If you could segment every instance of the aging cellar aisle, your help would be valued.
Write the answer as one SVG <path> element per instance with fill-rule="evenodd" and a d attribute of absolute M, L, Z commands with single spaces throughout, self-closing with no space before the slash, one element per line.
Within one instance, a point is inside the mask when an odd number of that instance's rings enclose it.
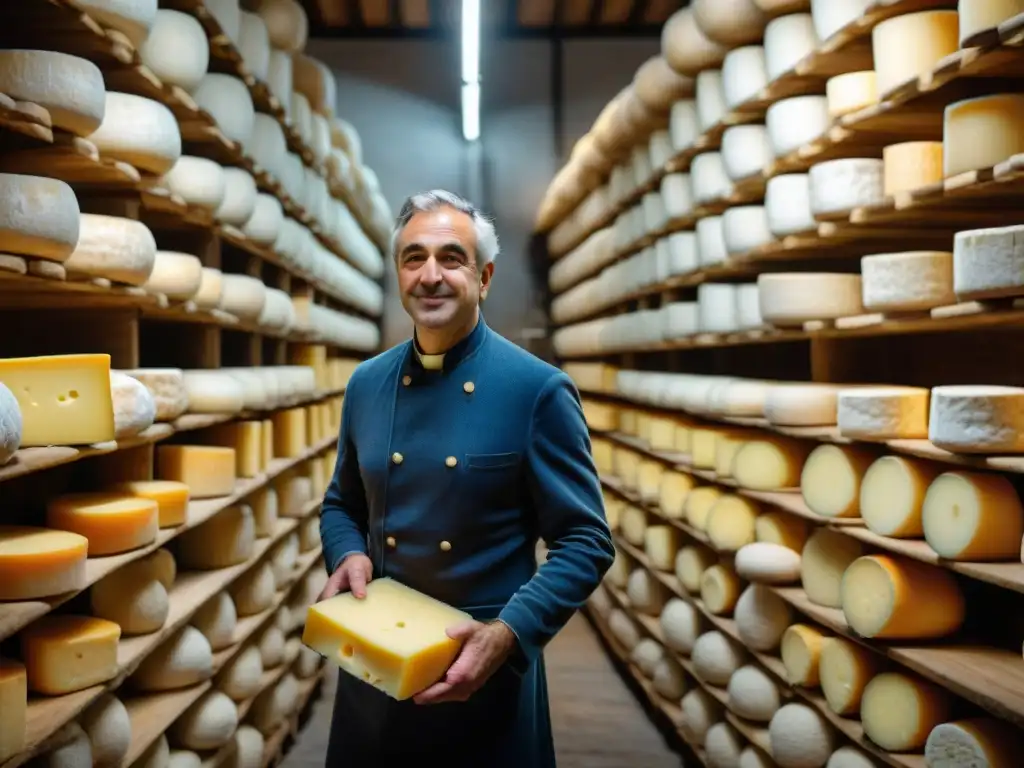
<path fill-rule="evenodd" d="M 559 768 L 666 768 L 683 764 L 680 756 L 672 751 L 614 668 L 594 629 L 584 616 L 577 614 L 549 646 L 546 655 L 551 706 Z M 281 764 L 281 768 L 322 768 L 328 741 L 335 676 L 330 672 L 325 679 L 323 691 L 312 711 L 312 715 Z"/>

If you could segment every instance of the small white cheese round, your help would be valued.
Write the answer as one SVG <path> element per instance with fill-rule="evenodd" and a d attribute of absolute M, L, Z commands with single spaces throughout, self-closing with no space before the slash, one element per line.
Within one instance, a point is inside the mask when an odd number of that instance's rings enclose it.
<path fill-rule="evenodd" d="M 666 604 L 661 613 L 660 624 L 667 646 L 672 649 L 686 655 L 690 654 L 697 639 L 706 627 L 703 616 L 691 603 L 675 597 Z"/>
<path fill-rule="evenodd" d="M 718 722 L 710 727 L 707 732 L 704 745 L 708 768 L 736 768 L 739 763 L 739 758 L 745 742 L 743 738 L 729 722 Z"/>
<path fill-rule="evenodd" d="M 733 672 L 747 660 L 747 653 L 742 647 L 719 631 L 715 630 L 703 634 L 695 642 L 691 656 L 696 674 L 707 683 L 722 686 L 726 685 Z"/>
<path fill-rule="evenodd" d="M 793 703 L 781 707 L 774 715 L 769 725 L 769 734 L 772 756 L 781 768 L 822 768 L 834 750 L 835 734 L 831 726 L 817 711 L 806 705 Z"/>
<path fill-rule="evenodd" d="M 800 553 L 780 544 L 758 541 L 745 545 L 737 551 L 734 562 L 737 573 L 744 580 L 757 583 L 778 585 L 793 584 L 799 580 L 801 559 Z"/>
<path fill-rule="evenodd" d="M 218 674 L 217 688 L 235 701 L 243 701 L 255 695 L 259 690 L 261 677 L 264 671 L 260 649 L 255 645 L 250 645 L 242 650 L 228 665 L 223 671 Z"/>
<path fill-rule="evenodd" d="M 683 696 L 680 705 L 682 712 L 682 721 L 684 730 L 694 743 L 700 746 L 704 745 L 707 733 L 711 726 L 722 720 L 724 707 L 703 688 L 695 688 Z"/>
<path fill-rule="evenodd" d="M 685 675 L 681 665 L 670 656 L 666 654 L 656 663 L 652 676 L 652 685 L 659 694 L 668 700 L 677 701 L 681 698 L 686 689 Z"/>
<path fill-rule="evenodd" d="M 209 643 L 200 631 L 193 627 L 187 626 L 170 638 L 144 659 L 132 678 L 133 685 L 140 691 L 162 691 L 180 688 L 209 679 L 212 674 L 212 650 Z"/>
<path fill-rule="evenodd" d="M 172 743 L 190 750 L 212 750 L 220 748 L 230 740 L 238 725 L 238 715 L 235 703 L 221 691 L 208 691 L 172 724 L 168 732 Z"/>
<path fill-rule="evenodd" d="M 127 710 L 122 702 L 112 694 L 104 694 L 88 708 L 78 721 L 88 736 L 91 745 L 92 763 L 95 768 L 118 768 L 128 752 L 132 738 L 131 722 Z"/>
<path fill-rule="evenodd" d="M 633 649 L 630 655 L 630 659 L 640 670 L 646 677 L 651 678 L 658 664 L 665 656 L 664 648 L 657 641 L 650 638 L 642 638 Z"/>
<path fill-rule="evenodd" d="M 613 635 L 626 650 L 631 652 L 636 645 L 640 642 L 640 631 L 636 624 L 625 611 L 618 609 L 614 609 L 608 619 L 609 627 Z"/>
<path fill-rule="evenodd" d="M 737 715 L 747 720 L 766 723 L 770 721 L 780 705 L 781 697 L 779 688 L 772 678 L 759 667 L 752 665 L 747 665 L 735 671 L 729 681 L 727 688 L 729 700 L 729 709 Z"/>
<path fill-rule="evenodd" d="M 782 636 L 792 619 L 792 612 L 787 603 L 769 587 L 759 584 L 751 584 L 744 590 L 736 604 L 734 613 L 739 637 L 748 648 L 760 651 L 772 651 L 777 648 Z"/>
<path fill-rule="evenodd" d="M 230 595 L 225 592 L 220 592 L 201 607 L 193 616 L 191 623 L 196 628 L 205 636 L 213 651 L 220 651 L 233 644 L 237 618 L 235 607 Z"/>

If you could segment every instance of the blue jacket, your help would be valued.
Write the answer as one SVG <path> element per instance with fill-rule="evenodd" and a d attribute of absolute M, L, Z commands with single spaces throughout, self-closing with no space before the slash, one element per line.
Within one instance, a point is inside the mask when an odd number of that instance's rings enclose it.
<path fill-rule="evenodd" d="M 470 335 L 446 353 L 442 371 L 425 370 L 410 340 L 358 365 L 350 380 L 343 405 L 337 465 L 322 506 L 321 529 L 326 565 L 332 571 L 349 552 L 366 552 L 374 563 L 374 577 L 388 576 L 468 612 L 480 620 L 501 619 L 520 641 L 513 669 L 522 682 L 520 715 L 543 731 L 548 725 L 540 653 L 594 590 L 614 559 L 612 539 L 604 514 L 601 490 L 578 393 L 569 377 L 490 330 L 482 317 Z M 550 547 L 547 561 L 537 568 L 536 545 L 539 537 Z M 526 766 L 549 764 L 528 749 Z M 469 701 L 479 709 L 487 697 L 482 692 Z"/>

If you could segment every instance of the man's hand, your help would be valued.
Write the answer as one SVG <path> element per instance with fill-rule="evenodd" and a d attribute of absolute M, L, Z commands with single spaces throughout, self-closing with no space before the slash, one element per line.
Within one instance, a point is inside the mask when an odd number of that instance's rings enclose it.
<path fill-rule="evenodd" d="M 356 598 L 361 599 L 365 597 L 367 583 L 371 582 L 373 569 L 372 562 L 365 554 L 355 553 L 347 556 L 330 577 L 319 597 L 318 601 L 327 599 L 345 591 L 351 591 Z"/>
<path fill-rule="evenodd" d="M 465 701 L 483 685 L 505 662 L 514 649 L 516 641 L 515 635 L 507 625 L 497 621 L 487 624 L 471 621 L 447 629 L 446 633 L 453 639 L 464 641 L 461 651 L 442 680 L 414 697 L 416 704 L 433 704 L 445 702 Z"/>

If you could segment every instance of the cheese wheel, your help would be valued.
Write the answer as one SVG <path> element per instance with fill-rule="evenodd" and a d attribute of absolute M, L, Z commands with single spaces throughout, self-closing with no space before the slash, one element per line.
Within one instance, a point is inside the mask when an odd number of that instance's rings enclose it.
<path fill-rule="evenodd" d="M 834 119 L 853 113 L 871 106 L 878 102 L 878 95 L 876 77 L 874 70 L 848 72 L 830 77 L 826 83 L 826 96 L 829 116 Z"/>
<path fill-rule="evenodd" d="M 790 684 L 806 687 L 818 687 L 820 679 L 820 657 L 823 644 L 826 637 L 818 628 L 805 624 L 792 624 L 784 631 L 780 644 L 780 654 L 786 673 L 786 678 Z"/>
<path fill-rule="evenodd" d="M 210 570 L 227 567 L 245 562 L 253 555 L 256 540 L 255 525 L 250 506 L 239 505 L 223 510 L 201 525 L 183 532 L 178 541 L 179 561 L 183 567 L 196 570 Z"/>
<path fill-rule="evenodd" d="M 732 674 L 747 661 L 748 655 L 743 647 L 716 630 L 702 634 L 695 642 L 691 656 L 695 674 L 706 683 L 719 686 L 725 686 Z"/>
<path fill-rule="evenodd" d="M 771 511 L 759 516 L 755 522 L 755 533 L 756 543 L 763 543 L 781 546 L 789 549 L 799 554 L 802 550 L 808 536 L 810 526 L 808 522 L 792 514 L 779 511 Z"/>
<path fill-rule="evenodd" d="M 307 99 L 312 110 L 320 115 L 333 116 L 335 109 L 335 95 L 336 89 L 334 77 L 330 69 L 320 61 L 302 53 L 296 53 L 293 57 L 293 86 L 295 90 L 302 93 Z"/>
<path fill-rule="evenodd" d="M 801 582 L 808 599 L 815 604 L 832 608 L 840 608 L 843 604 L 843 592 L 844 574 L 848 567 L 863 554 L 864 548 L 860 542 L 846 535 L 827 529 L 818 529 L 808 539 L 801 554 Z"/>
<path fill-rule="evenodd" d="M 732 111 L 747 101 L 755 98 L 767 85 L 769 78 L 766 71 L 765 49 L 759 45 L 748 45 L 731 50 L 726 56 L 722 64 L 722 90 L 725 106 Z"/>
<path fill-rule="evenodd" d="M 244 406 L 244 389 L 233 376 L 222 371 L 212 370 L 192 370 L 183 372 L 183 379 L 188 397 L 190 413 L 238 413 Z"/>
<path fill-rule="evenodd" d="M 949 177 L 974 170 L 986 169 L 1024 151 L 1024 94 L 1011 94 L 983 96 L 952 103 L 945 108 L 943 125 L 944 161 L 944 176 Z"/>
<path fill-rule="evenodd" d="M 169 768 L 170 750 L 166 735 L 161 733 L 157 740 L 149 747 L 137 761 L 131 764 L 131 768 Z"/>
<path fill-rule="evenodd" d="M 661 52 L 672 69 L 685 76 L 696 76 L 699 72 L 722 62 L 728 47 L 709 38 L 697 23 L 692 8 L 687 7 L 676 11 L 664 24 L 661 35 Z"/>
<path fill-rule="evenodd" d="M 81 214 L 78 242 L 74 250 L 63 263 L 69 272 L 108 279 L 115 282 L 138 286 L 144 285 L 149 278 L 155 265 L 157 249 L 153 234 L 145 224 L 131 219 L 97 214 Z"/>
<path fill-rule="evenodd" d="M 780 706 L 781 696 L 777 684 L 760 667 L 748 665 L 735 671 L 728 682 L 727 692 L 730 711 L 746 720 L 761 723 L 768 723 Z"/>
<path fill-rule="evenodd" d="M 218 73 L 207 73 L 193 91 L 193 96 L 199 107 L 208 112 L 226 137 L 245 146 L 252 135 L 255 121 L 255 111 L 252 98 L 245 83 L 235 76 Z"/>
<path fill-rule="evenodd" d="M 830 320 L 863 314 L 861 277 L 857 274 L 835 273 L 765 273 L 758 275 L 759 306 L 762 318 L 771 325 L 781 327 L 801 326 L 806 322 L 814 320 Z"/>
<path fill-rule="evenodd" d="M 810 13 L 793 13 L 780 16 L 769 22 L 764 31 L 764 45 L 766 57 L 768 81 L 774 81 L 793 70 L 799 62 L 813 53 L 819 43 Z"/>
<path fill-rule="evenodd" d="M 694 605 L 682 599 L 673 597 L 665 605 L 659 618 L 659 622 L 667 648 L 689 656 L 697 639 L 706 629 L 704 617 Z"/>
<path fill-rule="evenodd" d="M 881 748 L 893 752 L 919 751 L 926 743 L 931 730 L 949 719 L 953 703 L 952 697 L 945 689 L 914 676 L 900 673 L 882 673 L 873 678 L 864 691 L 860 715 L 865 735 Z"/>
<path fill-rule="evenodd" d="M 802 469 L 800 485 L 804 501 L 813 512 L 827 518 L 846 518 L 858 516 L 861 479 L 875 458 L 875 453 L 855 447 L 823 444 L 816 447 L 807 458 Z"/>
<path fill-rule="evenodd" d="M 675 152 L 681 152 L 692 148 L 701 132 L 699 126 L 696 107 L 696 102 L 692 99 L 681 99 L 674 104 L 670 113 L 669 130 L 672 145 Z"/>
<path fill-rule="evenodd" d="M 651 675 L 652 685 L 656 692 L 664 698 L 671 701 L 678 701 L 686 690 L 686 679 L 682 668 L 679 663 L 667 655 L 663 655 L 661 659 L 657 662 Z"/>
<path fill-rule="evenodd" d="M 773 768 L 773 763 L 770 758 L 753 746 L 748 746 L 740 753 L 737 768 Z M 755 0 L 759 6 L 763 6 L 767 0 Z"/>
<path fill-rule="evenodd" d="M 247 573 L 236 582 L 231 589 L 231 595 L 238 616 L 250 616 L 266 610 L 273 603 L 275 594 L 275 583 L 273 573 L 269 565 L 265 563 L 255 569 Z"/>
<path fill-rule="evenodd" d="M 1001 24 L 1024 12 L 1024 2 L 1020 0 L 963 0 L 957 4 L 960 48 L 969 48 Z M 997 764 L 990 768 L 1001 768 Z M 948 768 L 943 765 L 935 768 Z"/>
<path fill-rule="evenodd" d="M 860 710 L 863 693 L 866 686 L 882 669 L 881 657 L 868 648 L 841 637 L 828 637 L 821 641 L 819 666 L 820 686 L 830 709 L 840 715 L 854 715 Z"/>
<path fill-rule="evenodd" d="M 165 691 L 184 687 L 209 679 L 212 674 L 213 657 L 209 643 L 200 631 L 190 626 L 186 626 L 158 647 L 144 659 L 132 677 L 132 685 L 141 691 Z"/>
<path fill-rule="evenodd" d="M 193 295 L 192 300 L 199 309 L 210 310 L 220 308 L 223 288 L 222 281 L 222 273 L 216 269 L 203 267 L 199 289 L 197 293 Z"/>
<path fill-rule="evenodd" d="M 82 589 L 85 585 L 85 562 L 89 540 L 77 533 L 22 526 L 0 526 L 0 599 L 12 601 L 38 599 Z"/>
<path fill-rule="evenodd" d="M 929 390 L 915 387 L 896 387 L 868 386 L 840 390 L 837 400 L 837 421 L 840 433 L 845 437 L 862 440 L 923 439 L 928 438 Z"/>
<path fill-rule="evenodd" d="M 695 21 L 702 32 L 714 41 L 731 47 L 755 41 L 760 38 L 768 20 L 767 15 L 751 0 L 694 0 L 691 5 Z"/>
<path fill-rule="evenodd" d="M 247 725 L 240 725 L 234 735 L 234 765 L 238 768 L 261 768 L 263 761 L 265 742 L 263 735 L 254 727 Z"/>
<path fill-rule="evenodd" d="M 977 765 L 983 768 L 1013 768 L 1014 762 L 1018 760 L 1024 745 L 1020 731 L 1007 722 L 988 717 L 976 717 L 936 725 L 929 733 L 924 748 L 924 757 L 929 768 L 957 768 L 964 765 Z"/>
<path fill-rule="evenodd" d="M 733 476 L 740 487 L 752 490 L 777 490 L 799 486 L 802 465 L 814 445 L 808 442 L 776 435 L 765 435 L 758 439 L 745 442 L 736 453 L 733 462 Z"/>
<path fill-rule="evenodd" d="M 883 172 L 884 194 L 889 197 L 904 192 L 909 192 L 941 182 L 943 178 L 943 142 L 921 141 L 913 141 L 888 145 L 883 150 Z"/>
<path fill-rule="evenodd" d="M 642 638 L 634 648 L 630 655 L 630 660 L 647 678 L 651 678 L 656 667 L 665 657 L 663 647 L 656 641 L 650 638 Z"/>
<path fill-rule="evenodd" d="M 836 424 L 837 399 L 838 387 L 831 385 L 809 383 L 805 384 L 788 383 L 771 385 L 765 394 L 764 409 L 764 416 L 772 424 L 782 426 L 830 426 Z"/>
<path fill-rule="evenodd" d="M 274 624 L 264 630 L 256 640 L 256 646 L 259 651 L 262 664 L 265 669 L 270 669 L 279 666 L 283 659 L 285 647 L 285 638 L 280 628 Z"/>
<path fill-rule="evenodd" d="M 274 47 L 290 53 L 298 53 L 304 49 L 308 36 L 308 19 L 302 6 L 295 0 L 254 0 L 246 4 L 266 22 L 270 36 L 270 42 Z"/>
<path fill-rule="evenodd" d="M 713 725 L 722 720 L 725 708 L 703 688 L 695 688 L 684 695 L 680 703 L 682 714 L 682 730 L 692 742 L 698 745 L 704 745 L 707 733 Z"/>
<path fill-rule="evenodd" d="M 729 126 L 723 134 L 721 142 L 721 152 L 724 170 L 731 181 L 735 181 L 759 174 L 770 163 L 772 156 L 771 144 L 765 126 L 754 124 Z"/>
<path fill-rule="evenodd" d="M 210 47 L 206 33 L 199 21 L 194 16 L 169 9 L 158 9 L 155 21 L 139 51 L 140 60 L 164 83 L 178 86 L 188 92 L 196 88 L 206 73 L 209 65 Z"/>
<path fill-rule="evenodd" d="M 80 218 L 78 201 L 72 188 L 62 180 L 15 174 L 0 174 L 0 235 L 3 239 L 5 253 L 37 257 L 63 262 L 73 253 L 80 236 Z M 4 52 L 0 51 L 0 62 Z"/>
<path fill-rule="evenodd" d="M 121 494 L 98 492 L 80 492 L 54 497 L 48 502 L 46 513 L 47 526 L 80 534 L 88 539 L 89 555 L 96 556 L 122 553 L 148 545 L 155 540 L 158 530 L 158 506 L 155 501 Z"/>
<path fill-rule="evenodd" d="M 706 529 L 708 515 L 712 506 L 722 494 L 722 490 L 716 486 L 702 486 L 692 489 L 686 498 L 685 507 L 685 516 L 688 523 L 698 530 L 702 531 Z"/>
<path fill-rule="evenodd" d="M 845 27 L 854 23 L 871 7 L 874 0 L 811 0 L 811 10 L 816 32 L 820 41 L 824 43 Z"/>
<path fill-rule="evenodd" d="M 638 69 L 633 80 L 634 91 L 643 104 L 653 111 L 661 113 L 668 112 L 672 109 L 674 103 L 681 99 L 692 96 L 694 89 L 694 82 L 691 78 L 674 71 L 663 56 L 651 56 Z"/>
<path fill-rule="evenodd" d="M 879 94 L 884 97 L 907 82 L 929 73 L 945 57 L 956 52 L 959 47 L 958 17 L 955 10 L 931 10 L 895 16 L 881 21 L 874 26 L 871 33 L 873 57 Z"/>
<path fill-rule="evenodd" d="M 648 571 L 644 568 L 636 568 L 630 575 L 627 583 L 626 592 L 627 598 L 634 609 L 639 612 L 651 615 L 658 615 L 667 599 L 667 594 L 662 584 Z"/>
<path fill-rule="evenodd" d="M 266 735 L 271 734 L 278 729 L 280 723 L 290 715 L 294 706 L 297 695 L 297 682 L 294 676 L 289 673 L 283 676 L 278 684 L 261 692 L 254 701 L 251 710 L 251 723 Z"/>
<path fill-rule="evenodd" d="M 201 606 L 192 617 L 191 624 L 203 634 L 214 652 L 223 650 L 231 646 L 234 642 L 234 635 L 237 624 L 237 615 L 234 602 L 227 593 L 221 592 Z"/>
<path fill-rule="evenodd" d="M 755 521 L 760 511 L 757 503 L 741 496 L 730 494 L 719 496 L 708 512 L 706 529 L 711 545 L 719 552 L 735 551 L 755 540 Z M 722 445 L 725 441 L 719 440 L 717 445 Z"/>
<path fill-rule="evenodd" d="M 115 30 L 125 35 L 136 48 L 140 47 L 152 29 L 157 15 L 157 0 L 76 0 L 75 6 L 84 11 L 104 28 Z"/>
<path fill-rule="evenodd" d="M 931 391 L 928 437 L 935 446 L 957 453 L 1024 453 L 1024 415 L 1020 412 L 1024 401 L 1024 389 L 1015 387 L 991 386 L 938 386 Z"/>
<path fill-rule="evenodd" d="M 962 625 L 966 609 L 964 596 L 955 577 L 944 569 L 916 561 L 881 555 L 862 556 L 849 565 L 842 577 L 842 606 L 845 617 L 851 628 L 863 637 L 886 639 L 934 639 L 952 634 Z"/>
<path fill-rule="evenodd" d="M 725 170 L 721 154 L 717 152 L 705 152 L 696 156 L 691 163 L 691 180 L 694 200 L 698 204 L 707 203 L 720 198 L 728 197 L 732 190 L 732 183 Z"/>
<path fill-rule="evenodd" d="M 53 51 L 23 50 L 2 50 L 0 54 L 0 91 L 14 99 L 37 104 L 48 111 L 53 125 L 79 136 L 89 136 L 101 125 L 106 110 L 105 87 L 102 73 L 94 63 L 83 58 Z"/>
<path fill-rule="evenodd" d="M 815 216 L 840 214 L 858 207 L 882 204 L 885 200 L 884 177 L 884 164 L 882 160 L 871 158 L 842 158 L 822 162 L 811 166 L 809 173 L 811 210 Z"/>
<path fill-rule="evenodd" d="M 836 738 L 833 728 L 819 712 L 804 704 L 790 703 L 782 707 L 774 714 L 769 725 L 769 737 L 772 757 L 781 768 L 812 768 L 824 765 L 834 750 Z"/>
<path fill-rule="evenodd" d="M 55 738 L 59 745 L 40 756 L 38 762 L 41 768 L 64 768 L 69 766 L 75 768 L 84 768 L 91 767 L 93 763 L 91 745 L 87 735 L 77 722 L 71 722 L 58 730 Z"/>
<path fill-rule="evenodd" d="M 125 706 L 118 698 L 110 694 L 103 694 L 80 716 L 78 723 L 88 736 L 92 760 L 91 765 L 97 768 L 119 768 L 130 748 L 132 734 L 130 717 Z"/>
<path fill-rule="evenodd" d="M 690 593 L 699 593 L 702 574 L 715 563 L 716 557 L 712 551 L 700 545 L 684 546 L 679 552 L 676 559 L 676 575 L 683 587 Z"/>
<path fill-rule="evenodd" d="M 705 570 L 701 576 L 700 587 L 700 597 L 706 609 L 713 614 L 720 615 L 727 615 L 731 614 L 739 598 L 742 583 L 734 570 L 725 565 L 717 564 Z"/>
<path fill-rule="evenodd" d="M 761 584 L 751 584 L 744 590 L 735 606 L 735 618 L 739 639 L 750 649 L 767 652 L 776 650 L 784 632 L 792 620 L 792 613 L 787 603 L 769 587 Z"/>
<path fill-rule="evenodd" d="M 240 27 L 240 15 L 239 0 L 204 0 L 204 4 L 213 19 L 227 38 L 237 45 L 239 39 Z"/>
<path fill-rule="evenodd" d="M 168 615 L 170 606 L 167 587 L 154 577 L 149 563 L 142 559 L 126 565 L 103 579 L 90 589 L 90 603 L 92 615 L 118 623 L 124 636 L 151 634 L 163 627 Z"/>
<path fill-rule="evenodd" d="M 956 296 L 953 289 L 953 254 L 948 252 L 924 251 L 863 256 L 861 262 L 861 274 L 864 308 L 870 311 L 918 311 L 956 303 Z"/>
<path fill-rule="evenodd" d="M 1020 551 L 1019 543 L 1024 537 L 1024 509 L 1013 485 L 1002 475 L 967 472 L 945 472 L 937 477 L 930 485 L 924 498 L 921 514 L 925 541 L 941 558 L 948 560 L 971 561 L 1016 560 Z"/>
<path fill-rule="evenodd" d="M 765 206 L 770 231 L 777 237 L 815 231 L 818 225 L 811 212 L 809 176 L 805 173 L 775 175 L 766 181 Z"/>
<path fill-rule="evenodd" d="M 159 422 L 172 421 L 186 411 L 188 403 L 183 374 L 180 369 L 138 369 L 121 371 L 126 375 L 136 379 L 145 386 L 153 400 L 155 407 L 155 420 Z M 161 507 L 161 526 L 177 524 L 170 521 L 184 514 L 184 508 L 174 510 L 173 514 L 168 513 L 165 520 L 165 510 Z M 186 497 L 183 503 L 188 503 Z"/>
<path fill-rule="evenodd" d="M 799 552 L 780 544 L 761 541 L 755 541 L 745 545 L 738 550 L 735 557 L 734 566 L 738 575 L 746 581 L 764 584 L 790 584 L 799 580 L 800 570 L 800 556 Z"/>
<path fill-rule="evenodd" d="M 143 287 L 150 293 L 166 295 L 170 299 L 182 301 L 187 300 L 197 294 L 202 284 L 203 268 L 199 258 L 191 254 L 169 251 L 157 251 L 152 269 Z"/>
<path fill-rule="evenodd" d="M 158 101 L 131 94 L 107 91 L 105 95 L 105 105 L 101 125 L 87 137 L 105 157 L 126 162 L 145 172 L 162 175 L 171 169 L 181 156 L 182 140 L 177 121 L 170 109 Z"/>
<path fill-rule="evenodd" d="M 648 527 L 645 531 L 644 549 L 651 567 L 664 571 L 673 571 L 676 557 L 682 541 L 681 532 L 676 528 L 669 525 L 656 525 Z"/>
<path fill-rule="evenodd" d="M 775 157 L 782 157 L 817 139 L 828 129 L 830 122 L 826 96 L 806 95 L 782 99 L 771 104 L 766 110 L 765 121 L 771 146 Z"/>
<path fill-rule="evenodd" d="M 271 50 L 269 34 L 266 24 L 258 15 L 242 10 L 239 16 L 238 42 L 237 47 L 246 67 L 256 79 L 265 82 L 267 79 Z"/>
<path fill-rule="evenodd" d="M 911 457 L 891 455 L 878 458 L 868 469 L 862 478 L 860 494 L 860 513 L 866 527 L 880 535 L 895 538 L 916 538 L 923 534 L 922 510 L 926 492 L 931 483 L 942 471 L 942 466 Z"/>
<path fill-rule="evenodd" d="M 1015 296 L 1024 294 L 1024 238 L 1024 226 L 1014 226 L 958 232 L 954 238 L 953 275 L 954 291 L 960 300 L 977 300 Z"/>
<path fill-rule="evenodd" d="M 224 310 L 244 320 L 257 321 L 265 305 L 267 289 L 265 285 L 257 278 L 246 275 L 236 274 L 224 274 L 222 278 L 222 290 L 221 305 Z"/>
<path fill-rule="evenodd" d="M 696 230 L 697 258 L 700 266 L 708 267 L 723 263 L 727 260 L 728 256 L 724 234 L 724 222 L 722 216 L 710 216 L 699 219 L 696 224 Z M 732 321 L 724 321 L 728 323 Z"/>
<path fill-rule="evenodd" d="M 229 697 L 218 691 L 208 691 L 185 711 L 171 726 L 168 733 L 172 743 L 193 750 L 215 750 L 228 743 L 231 739 L 238 725 L 238 715 L 236 707 Z"/>
<path fill-rule="evenodd" d="M 744 745 L 744 740 L 742 736 L 730 723 L 723 721 L 711 725 L 705 736 L 704 748 L 705 758 L 708 766 L 737 766 L 739 757 Z"/>
<path fill-rule="evenodd" d="M 722 216 L 725 247 L 730 256 L 741 255 L 770 243 L 775 239 L 770 230 L 767 213 L 765 206 L 755 205 L 729 207 Z"/>
<path fill-rule="evenodd" d="M 162 178 L 162 183 L 169 191 L 180 196 L 186 203 L 212 211 L 217 209 L 223 201 L 226 191 L 225 169 L 215 162 L 202 157 L 180 156 L 174 165 Z"/>

